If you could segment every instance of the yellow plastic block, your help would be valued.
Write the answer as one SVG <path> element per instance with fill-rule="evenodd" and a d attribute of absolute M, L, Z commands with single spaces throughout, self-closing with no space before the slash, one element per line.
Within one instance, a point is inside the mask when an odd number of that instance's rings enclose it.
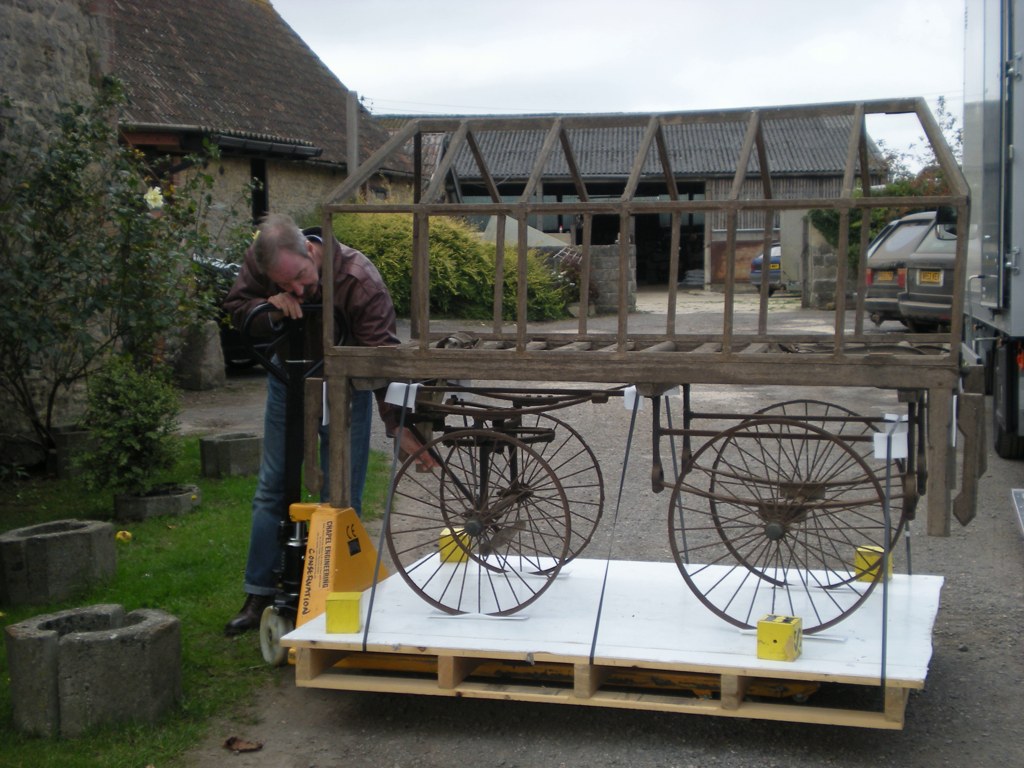
<path fill-rule="evenodd" d="M 327 633 L 348 634 L 359 632 L 361 627 L 361 592 L 333 592 L 328 595 L 326 603 L 326 629 Z"/>
<path fill-rule="evenodd" d="M 798 617 L 777 615 L 766 615 L 757 622 L 757 657 L 761 659 L 785 661 L 792 661 L 800 656 L 802 649 L 802 619 Z"/>
<path fill-rule="evenodd" d="M 439 540 L 439 550 L 441 562 L 461 563 L 468 560 L 469 535 L 459 526 L 453 530 L 445 527 L 441 532 Z"/>
<path fill-rule="evenodd" d="M 876 579 L 880 561 L 884 555 L 884 549 L 879 546 L 861 546 L 856 549 L 853 567 L 857 580 L 870 582 Z M 893 561 L 892 552 L 889 553 L 886 580 L 891 579 L 893 574 Z"/>

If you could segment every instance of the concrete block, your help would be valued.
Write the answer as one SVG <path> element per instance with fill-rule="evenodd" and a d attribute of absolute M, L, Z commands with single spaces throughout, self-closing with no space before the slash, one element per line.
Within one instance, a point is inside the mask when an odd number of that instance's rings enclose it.
<path fill-rule="evenodd" d="M 230 433 L 200 438 L 202 476 L 214 478 L 241 475 L 257 475 L 260 466 L 262 447 L 262 438 L 253 433 Z"/>
<path fill-rule="evenodd" d="M 94 584 L 111 578 L 116 571 L 116 551 L 113 525 L 104 521 L 60 520 L 12 530 L 0 535 L 0 604 L 15 606 L 50 603 L 66 599 L 82 592 Z"/>
<path fill-rule="evenodd" d="M 41 616 L 7 627 L 5 632 L 15 728 L 32 735 L 75 737 L 98 725 L 130 722 L 153 724 L 181 700 L 181 653 L 180 624 L 177 618 L 159 610 L 141 609 L 125 614 L 122 606 L 103 604 Z"/>
<path fill-rule="evenodd" d="M 33 618 L 4 628 L 14 727 L 20 732 L 38 736 L 57 736 L 60 732 L 60 702 L 58 678 L 60 637 L 71 632 L 118 625 L 123 622 L 124 611 L 121 605 L 102 604 Z"/>

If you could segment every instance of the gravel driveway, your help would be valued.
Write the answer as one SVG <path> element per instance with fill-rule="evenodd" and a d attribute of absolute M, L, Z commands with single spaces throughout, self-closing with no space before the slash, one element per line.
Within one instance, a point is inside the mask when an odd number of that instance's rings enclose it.
<path fill-rule="evenodd" d="M 449 768 L 466 765 L 536 768 L 551 766 L 694 768 L 719 765 L 740 768 L 862 766 L 1019 766 L 1024 752 L 1024 652 L 1021 629 L 1024 617 L 1024 546 L 1009 489 L 1024 486 L 1024 465 L 991 455 L 980 485 L 978 517 L 966 529 L 955 524 L 950 538 L 926 537 L 922 521 L 910 531 L 914 572 L 945 576 L 926 689 L 911 693 L 903 731 L 881 731 L 728 718 L 524 703 L 297 688 L 293 669 L 267 670 L 267 683 L 253 701 L 211 724 L 208 737 L 181 760 L 183 766 L 399 768 Z M 650 443 L 638 437 L 631 446 L 612 552 L 619 559 L 672 561 L 664 528 L 669 498 L 650 491 Z M 605 522 L 584 556 L 601 557 L 609 549 L 608 535 L 624 459 L 629 415 L 616 401 L 603 405 L 583 405 L 559 414 L 585 437 L 604 469 L 607 501 Z M 188 394 L 182 428 L 185 432 L 259 430 L 262 408 L 261 376 L 234 377 L 225 390 Z M 738 392 L 733 388 L 702 388 L 708 407 L 744 411 L 796 396 L 792 388 L 766 387 Z M 865 414 L 886 410 L 888 392 L 813 388 L 798 395 L 835 402 Z M 234 755 L 221 745 L 230 735 L 264 744 L 259 752 Z M 259 663 L 258 641 L 251 635 L 232 642 L 252 643 L 254 663 Z M 799 323 L 823 318 L 793 309 Z M 658 306 L 640 306 L 657 325 Z M 636 434 L 644 435 L 645 413 L 640 412 Z"/>

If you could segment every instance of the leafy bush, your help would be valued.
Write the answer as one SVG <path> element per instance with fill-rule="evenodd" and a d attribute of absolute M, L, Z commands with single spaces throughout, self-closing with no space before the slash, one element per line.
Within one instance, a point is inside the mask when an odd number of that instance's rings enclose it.
<path fill-rule="evenodd" d="M 913 197 L 923 194 L 905 180 L 901 180 L 886 185 L 878 196 L 908 196 L 907 205 L 896 208 L 873 208 L 870 213 L 868 242 L 872 240 L 889 222 L 905 215 L 926 209 L 913 204 Z M 839 211 L 835 209 L 812 209 L 808 215 L 810 222 L 834 248 L 838 248 L 840 227 Z M 848 235 L 848 263 L 851 270 L 856 272 L 860 259 L 860 242 L 862 226 L 862 219 L 858 212 L 850 216 Z M 854 196 L 861 197 L 860 191 L 855 189 Z"/>
<path fill-rule="evenodd" d="M 563 318 L 568 315 L 567 306 L 578 299 L 574 286 L 560 276 L 538 252 L 530 251 L 527 260 L 527 319 L 531 321 L 539 321 Z M 503 316 L 505 320 L 515 320 L 518 289 L 518 260 L 514 257 L 506 260 L 503 299 Z M 496 262 L 493 249 L 489 255 L 492 266 Z M 491 266 L 491 275 L 495 269 Z"/>
<path fill-rule="evenodd" d="M 871 194 L 884 197 L 908 197 L 907 204 L 891 208 L 873 208 L 870 215 L 868 240 L 872 239 L 891 221 L 912 213 L 931 209 L 914 203 L 913 197 L 948 194 L 948 184 L 942 173 L 930 143 L 922 136 L 917 144 L 911 144 L 907 150 L 899 151 L 888 147 L 882 139 L 877 144 L 885 159 L 889 180 L 882 190 Z M 963 148 L 962 131 L 955 116 L 948 111 L 944 97 L 939 97 L 936 118 L 940 129 L 956 160 L 961 161 Z M 814 209 L 809 212 L 809 220 L 822 234 L 830 245 L 839 248 L 839 211 L 835 209 Z M 857 271 L 860 256 L 861 216 L 851 214 L 848 241 L 848 262 L 851 270 Z M 853 191 L 856 198 L 861 196 L 860 189 Z"/>
<path fill-rule="evenodd" d="M 0 271 L 9 290 L 0 307 L 0 387 L 27 420 L 40 447 L 53 448 L 52 430 L 57 397 L 88 376 L 111 353 L 124 350 L 142 367 L 167 364 L 176 339 L 191 326 L 212 315 L 213 305 L 198 287 L 191 255 L 211 251 L 215 238 L 206 225 L 212 202 L 213 177 L 203 171 L 204 157 L 176 158 L 173 174 L 170 158 L 150 158 L 118 141 L 114 112 L 125 97 L 119 83 L 107 80 L 90 106 L 72 105 L 58 115 L 55 134 L 42 144 L 12 134 L 0 151 Z"/>
<path fill-rule="evenodd" d="M 475 230 L 463 221 L 444 217 L 431 218 L 429 246 L 430 260 L 430 311 L 433 316 L 485 319 L 492 317 L 496 255 L 495 245 L 481 241 Z M 334 220 L 335 235 L 338 240 L 366 254 L 377 267 L 389 288 L 398 314 L 406 316 L 410 313 L 411 280 L 413 247 L 411 215 L 394 213 L 338 215 Z M 531 251 L 527 258 L 528 320 L 535 321 L 561 318 L 567 315 L 566 305 L 576 298 L 570 294 L 568 283 L 559 276 L 537 252 Z M 518 285 L 518 264 L 514 249 L 506 249 L 502 312 L 505 319 L 515 319 Z"/>
<path fill-rule="evenodd" d="M 152 489 L 158 472 L 174 465 L 178 455 L 179 441 L 175 433 L 180 405 L 179 395 L 165 368 L 139 369 L 127 355 L 117 355 L 109 359 L 88 381 L 87 408 L 81 425 L 92 432 L 93 446 L 82 458 L 82 480 L 90 490 L 109 489 L 117 493 L 143 494 Z"/>

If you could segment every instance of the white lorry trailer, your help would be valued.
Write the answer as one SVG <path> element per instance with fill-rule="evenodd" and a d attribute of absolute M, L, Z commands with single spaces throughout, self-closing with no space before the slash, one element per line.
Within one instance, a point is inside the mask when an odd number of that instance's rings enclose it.
<path fill-rule="evenodd" d="M 964 93 L 964 172 L 972 193 L 965 303 L 965 340 L 985 365 L 986 383 L 993 395 L 993 431 L 995 451 L 1003 458 L 1024 458 L 1024 242 L 1024 63 L 1024 5 L 1016 0 L 967 0 Z"/>

